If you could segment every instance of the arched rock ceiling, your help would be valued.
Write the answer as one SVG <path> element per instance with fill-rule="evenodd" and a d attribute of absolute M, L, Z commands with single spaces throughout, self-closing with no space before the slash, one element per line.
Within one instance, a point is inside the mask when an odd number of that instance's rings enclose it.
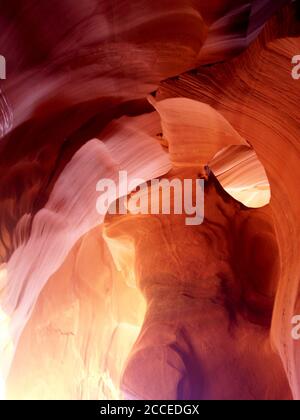
<path fill-rule="evenodd" d="M 8 60 L 8 80 L 1 82 L 0 121 L 0 257 L 0 331 L 1 369 L 0 390 L 6 378 L 8 398 L 119 398 L 122 394 L 129 398 L 286 399 L 300 397 L 300 353 L 290 336 L 292 315 L 299 313 L 299 201 L 297 196 L 299 164 L 299 83 L 291 78 L 291 57 L 299 53 L 300 45 L 295 6 L 284 0 L 216 0 L 208 2 L 193 0 L 160 1 L 86 0 L 82 2 L 62 1 L 21 3 L 13 0 L 2 6 L 0 51 Z M 97 183 L 101 178 L 117 179 L 118 169 L 127 170 L 132 178 L 206 177 L 205 222 L 195 229 L 185 230 L 181 217 L 108 217 L 104 220 L 96 213 Z M 253 208 L 269 202 L 269 183 L 272 195 L 270 205 L 258 210 L 249 210 L 226 193 L 245 203 L 251 198 Z M 150 106 L 146 98 L 155 90 Z M 109 203 L 119 197 L 111 195 Z"/>

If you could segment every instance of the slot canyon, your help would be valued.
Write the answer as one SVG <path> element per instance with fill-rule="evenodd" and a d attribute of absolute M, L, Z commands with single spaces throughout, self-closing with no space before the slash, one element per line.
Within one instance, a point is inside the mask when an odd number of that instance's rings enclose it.
<path fill-rule="evenodd" d="M 0 4 L 0 259 L 0 400 L 300 400 L 300 111 L 300 0 L 121 0 L 11 0 Z M 104 182 L 113 188 L 102 188 Z"/>

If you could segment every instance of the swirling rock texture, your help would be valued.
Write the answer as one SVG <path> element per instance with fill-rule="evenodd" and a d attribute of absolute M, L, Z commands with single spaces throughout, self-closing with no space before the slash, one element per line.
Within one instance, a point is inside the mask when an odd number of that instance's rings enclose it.
<path fill-rule="evenodd" d="M 1 81 L 0 112 L 0 369 L 0 392 L 9 399 L 300 399 L 300 348 L 291 335 L 293 315 L 300 314 L 299 291 L 299 167 L 300 153 L 298 142 L 300 123 L 298 104 L 300 81 L 292 79 L 292 57 L 300 53 L 299 3 L 286 0 L 142 0 L 55 0 L 51 1 L 13 0 L 1 5 L 0 20 L 1 29 L 0 54 L 6 58 L 8 79 Z M 150 194 L 150 180 L 204 179 L 204 222 L 197 226 L 186 226 L 184 214 L 136 214 L 132 211 L 125 215 L 98 214 L 97 204 L 103 197 L 98 182 L 108 177 L 120 187 L 106 197 L 106 209 L 127 194 L 134 201 L 134 187 L 124 187 L 118 177 L 119 170 L 127 172 L 129 180 L 142 179 L 149 182 L 145 194 Z"/>

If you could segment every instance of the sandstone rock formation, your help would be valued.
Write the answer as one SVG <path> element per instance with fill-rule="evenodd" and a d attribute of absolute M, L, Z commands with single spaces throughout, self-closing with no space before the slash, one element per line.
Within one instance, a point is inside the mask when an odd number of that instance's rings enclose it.
<path fill-rule="evenodd" d="M 300 153 L 298 143 L 300 124 L 298 105 L 300 82 L 292 78 L 291 58 L 300 53 L 298 2 L 283 0 L 173 0 L 153 1 L 99 0 L 38 2 L 13 0 L 3 6 L 0 15 L 1 29 L 0 54 L 7 58 L 7 79 L 0 82 L 0 259 L 0 390 L 7 398 L 34 399 L 300 399 L 300 344 L 291 338 L 292 316 L 300 314 L 299 293 L 299 167 Z M 144 194 L 151 194 L 149 180 L 204 180 L 204 223 L 187 227 L 184 214 L 134 214 L 130 207 L 135 188 L 119 182 L 118 171 L 126 171 L 130 180 L 148 181 Z M 106 196 L 105 209 L 129 196 L 128 215 L 98 214 L 97 201 L 105 196 L 98 183 L 109 177 L 119 188 Z"/>

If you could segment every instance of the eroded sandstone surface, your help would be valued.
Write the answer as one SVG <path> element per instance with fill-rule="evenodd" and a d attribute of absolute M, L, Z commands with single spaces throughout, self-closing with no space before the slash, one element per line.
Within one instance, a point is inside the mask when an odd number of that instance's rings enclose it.
<path fill-rule="evenodd" d="M 300 399 L 300 344 L 291 336 L 291 318 L 300 313 L 299 294 L 299 179 L 300 81 L 292 77 L 292 58 L 300 53 L 299 3 L 286 0 L 176 0 L 150 1 L 100 0 L 35 2 L 11 0 L 0 8 L 0 54 L 6 58 L 6 80 L 0 80 L 0 393 L 10 399 L 278 399 Z M 204 180 L 204 223 L 187 227 L 184 214 L 99 214 L 96 203 L 102 193 L 96 185 L 107 177 L 118 184 L 119 171 L 126 171 L 129 179 Z M 117 190 L 109 195 L 107 208 L 121 198 Z M 134 197 L 130 188 L 122 193 Z"/>

